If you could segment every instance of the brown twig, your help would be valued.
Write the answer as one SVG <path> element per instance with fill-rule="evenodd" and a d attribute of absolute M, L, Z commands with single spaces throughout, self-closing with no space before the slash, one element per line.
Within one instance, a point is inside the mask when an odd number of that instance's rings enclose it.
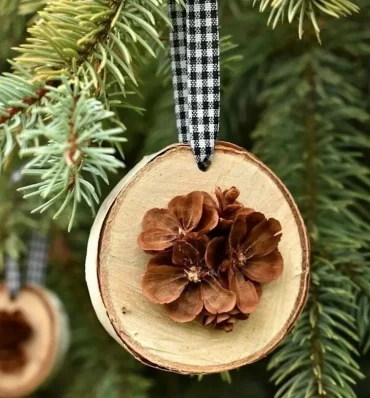
<path fill-rule="evenodd" d="M 48 90 L 44 87 L 39 89 L 35 91 L 36 97 L 32 97 L 24 98 L 22 102 L 26 105 L 30 106 L 34 104 L 40 100 L 46 95 L 47 91 Z M 21 107 L 12 107 L 5 110 L 9 114 L 6 116 L 0 116 L 0 124 L 6 123 L 10 119 L 15 115 L 21 112 L 24 109 Z"/>

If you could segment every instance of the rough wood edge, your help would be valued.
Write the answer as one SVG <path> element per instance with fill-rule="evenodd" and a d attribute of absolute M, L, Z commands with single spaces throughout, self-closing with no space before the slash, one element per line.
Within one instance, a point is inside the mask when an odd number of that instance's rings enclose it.
<path fill-rule="evenodd" d="M 0 398 L 16 398 L 31 394 L 33 392 L 48 381 L 51 376 L 55 374 L 55 369 L 57 365 L 59 365 L 67 351 L 69 343 L 69 334 L 65 336 L 64 347 L 60 348 L 59 344 L 60 338 L 62 333 L 68 333 L 68 322 L 63 319 L 63 325 L 60 324 L 61 322 L 60 314 L 54 300 L 58 301 L 57 297 L 49 291 L 38 286 L 29 284 L 22 287 L 22 289 L 29 291 L 39 297 L 47 312 L 51 323 L 51 338 L 47 348 L 48 352 L 46 359 L 34 378 L 30 380 L 24 385 L 15 390 L 10 391 L 2 390 L 0 385 Z M 0 283 L 0 290 L 7 289 L 5 283 Z"/>
<path fill-rule="evenodd" d="M 309 272 L 310 250 L 309 238 L 302 218 L 292 196 L 279 178 L 263 163 L 259 159 L 242 148 L 230 143 L 218 142 L 215 150 L 234 153 L 247 158 L 252 161 L 272 179 L 283 194 L 291 209 L 297 224 L 302 248 L 302 271 L 300 289 L 294 308 L 285 325 L 270 344 L 253 355 L 228 364 L 205 366 L 192 366 L 165 360 L 149 353 L 134 341 L 117 324 L 102 297 L 99 276 L 99 252 L 102 239 L 109 225 L 108 220 L 114 208 L 115 200 L 123 188 L 128 188 L 141 174 L 148 165 L 159 160 L 164 156 L 174 151 L 185 150 L 190 150 L 188 146 L 183 144 L 174 144 L 153 155 L 146 157 L 121 180 L 104 202 L 98 213 L 91 231 L 88 245 L 86 263 L 86 278 L 92 303 L 100 321 L 111 336 L 137 359 L 147 365 L 160 369 L 185 374 L 210 374 L 233 369 L 256 361 L 264 357 L 276 348 L 293 326 L 303 309 L 307 298 L 309 281 Z"/>

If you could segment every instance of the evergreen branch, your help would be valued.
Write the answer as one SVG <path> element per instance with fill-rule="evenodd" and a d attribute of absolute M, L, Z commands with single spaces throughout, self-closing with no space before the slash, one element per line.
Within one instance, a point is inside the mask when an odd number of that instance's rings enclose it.
<path fill-rule="evenodd" d="M 276 397 L 331 397 L 346 398 L 355 396 L 351 386 L 361 375 L 353 358 L 357 353 L 354 344 L 358 339 L 355 318 L 351 315 L 356 305 L 356 292 L 363 287 L 356 283 L 367 273 L 368 261 L 365 251 L 369 244 L 370 228 L 361 215 L 369 203 L 370 172 L 360 161 L 362 148 L 370 146 L 370 141 L 356 126 L 369 120 L 356 77 L 352 73 L 353 67 L 351 63 L 327 51 L 316 49 L 273 66 L 269 73 L 260 100 L 266 104 L 266 111 L 255 133 L 256 151 L 281 177 L 295 194 L 309 229 L 313 248 L 312 281 L 309 299 L 303 314 L 291 336 L 271 360 L 271 368 L 275 369 L 273 380 L 280 386 Z M 282 157 L 276 148 L 283 148 L 286 156 Z"/>
<path fill-rule="evenodd" d="M 348 291 L 348 280 L 342 276 L 334 274 L 328 265 L 317 263 L 313 265 L 315 271 L 311 286 L 310 297 L 307 304 L 308 310 L 304 311 L 293 332 L 286 340 L 270 362 L 270 369 L 275 369 L 272 381 L 281 386 L 277 392 L 276 397 L 301 397 L 314 398 L 336 397 L 355 398 L 352 387 L 356 380 L 363 377 L 356 362 L 352 356 L 357 353 L 354 343 L 358 341 L 352 313 L 355 307 L 351 291 Z"/>
<path fill-rule="evenodd" d="M 19 140 L 19 132 L 23 129 L 32 126 L 35 120 L 32 110 L 46 94 L 46 90 L 43 83 L 34 83 L 29 80 L 31 76 L 21 68 L 17 66 L 20 75 L 5 73 L 0 78 L 0 167 L 12 152 Z"/>
<path fill-rule="evenodd" d="M 0 199 L 0 223 L 2 227 L 0 230 L 0 275 L 4 269 L 5 259 L 8 256 L 14 259 L 19 259 L 21 255 L 26 251 L 25 236 L 29 230 L 36 227 L 41 228 L 40 224 L 36 224 L 35 220 L 31 218 L 29 214 L 30 212 L 29 203 L 25 202 L 15 190 L 17 183 L 13 177 L 11 171 L 0 176 L 0 184 L 1 188 Z"/>
<path fill-rule="evenodd" d="M 121 89 L 126 92 L 125 85 L 126 77 L 136 86 L 137 82 L 132 64 L 133 58 L 132 53 L 140 54 L 139 45 L 148 53 L 154 55 L 147 41 L 153 39 L 160 43 L 158 33 L 154 27 L 156 22 L 155 13 L 161 20 L 168 21 L 161 9 L 162 0 L 115 0 L 111 1 L 105 0 L 56 0 L 46 6 L 44 10 L 39 13 L 42 21 L 29 29 L 31 36 L 26 44 L 17 49 L 22 54 L 15 60 L 22 66 L 36 75 L 38 79 L 47 80 L 53 77 L 62 75 L 86 77 L 94 81 L 95 88 L 104 93 L 106 81 L 109 75 L 119 82 Z"/>
<path fill-rule="evenodd" d="M 35 13 L 41 9 L 46 5 L 48 0 L 20 0 L 18 9 L 18 13 L 21 15 L 30 15 Z"/>
<path fill-rule="evenodd" d="M 44 212 L 53 205 L 58 205 L 58 210 L 53 218 L 57 218 L 66 208 L 71 208 L 69 227 L 70 231 L 75 218 L 78 204 L 83 200 L 89 207 L 94 215 L 95 209 L 95 204 L 99 203 L 100 189 L 99 178 L 108 183 L 107 172 L 116 172 L 118 168 L 123 167 L 123 163 L 114 157 L 114 148 L 101 146 L 104 142 L 113 145 L 126 140 L 118 135 L 124 130 L 120 127 L 105 129 L 102 124 L 112 119 L 114 114 L 104 109 L 102 103 L 95 99 L 88 96 L 88 88 L 81 91 L 76 84 L 71 90 L 66 80 L 63 86 L 56 88 L 49 86 L 44 106 L 34 110 L 38 117 L 35 128 L 24 130 L 21 135 L 22 140 L 28 145 L 20 151 L 22 156 L 32 155 L 33 159 L 26 165 L 23 174 L 38 176 L 41 181 L 19 189 L 25 193 L 25 198 L 39 196 L 46 201 L 32 212 Z"/>
<path fill-rule="evenodd" d="M 0 36 L 0 70 L 3 70 L 7 59 L 11 56 L 13 56 L 11 48 L 16 45 L 17 45 L 23 34 L 25 29 L 24 24 L 24 18 L 18 14 L 18 4 L 20 0 L 0 0 L 0 17 L 1 21 Z"/>
<path fill-rule="evenodd" d="M 21 112 L 24 108 L 32 105 L 36 103 L 42 99 L 48 91 L 43 87 L 40 88 L 36 88 L 35 91 L 29 90 L 30 97 L 25 97 L 21 96 L 17 101 L 21 101 L 21 104 L 13 106 L 8 108 L 3 109 L 2 108 L 0 112 L 4 115 L 0 117 L 0 125 L 7 123 L 12 117 Z M 9 88 L 14 88 L 14 80 L 12 75 L 8 75 L 8 79 L 4 78 L 5 77 L 0 77 L 0 89 L 9 84 Z M 31 89 L 33 86 L 24 80 L 22 83 L 26 85 L 28 84 L 28 89 Z M 12 102 L 14 102 L 14 98 L 12 98 Z"/>
<path fill-rule="evenodd" d="M 324 0 L 320 1 L 312 0 L 254 0 L 254 4 L 259 3 L 259 8 L 260 12 L 263 12 L 270 8 L 270 14 L 268 20 L 268 25 L 271 25 L 274 30 L 279 22 L 283 22 L 287 19 L 290 24 L 297 19 L 298 25 L 299 38 L 302 38 L 304 31 L 304 26 L 306 19 L 310 20 L 319 41 L 320 41 L 320 29 L 319 18 L 323 15 L 330 16 L 336 18 L 345 17 L 355 13 L 359 12 L 359 7 L 354 3 L 349 0 Z"/>
<path fill-rule="evenodd" d="M 77 137 L 82 131 L 87 138 L 83 142 L 104 140 L 114 145 L 123 140 L 117 136 L 125 127 L 118 120 L 121 128 L 106 130 L 94 129 L 91 124 L 78 126 L 67 134 L 66 120 L 68 115 L 73 120 L 72 100 L 66 95 L 68 86 L 82 89 L 83 95 L 76 94 L 76 112 L 90 104 L 102 119 L 90 118 L 99 122 L 114 115 L 108 109 L 123 107 L 136 109 L 124 99 L 137 91 L 138 81 L 136 70 L 138 63 L 148 55 L 155 56 L 152 47 L 152 42 L 162 45 L 155 27 L 157 19 L 169 23 L 163 11 L 162 0 L 55 0 L 47 4 L 44 10 L 39 12 L 40 19 L 30 30 L 31 38 L 17 50 L 21 53 L 14 65 L 22 75 L 8 74 L 0 79 L 0 153 L 5 159 L 9 156 L 17 142 L 22 149 L 21 154 L 35 156 L 29 166 L 28 173 L 40 175 L 43 181 L 26 188 L 27 197 L 39 194 L 47 202 L 36 209 L 43 212 L 63 198 L 57 217 L 71 202 L 72 208 L 69 227 L 71 229 L 78 205 L 82 200 L 87 203 L 94 213 L 94 202 L 98 202 L 98 177 L 108 180 L 106 171 L 116 171 L 122 164 L 112 156 L 114 148 L 81 147 Z M 83 171 L 93 178 L 95 186 L 81 177 Z M 70 151 L 63 156 L 59 151 L 68 147 Z M 103 102 L 96 102 L 88 96 L 96 96 Z M 46 138 L 48 144 L 43 144 L 41 137 Z M 99 106 L 104 105 L 108 112 Z M 30 139 L 35 143 L 29 146 Z M 60 133 L 58 137 L 52 131 Z"/>

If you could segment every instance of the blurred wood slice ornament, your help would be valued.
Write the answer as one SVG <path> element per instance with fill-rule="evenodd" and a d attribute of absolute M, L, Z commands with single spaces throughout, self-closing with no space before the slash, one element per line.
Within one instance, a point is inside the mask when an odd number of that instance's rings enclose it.
<path fill-rule="evenodd" d="M 0 386 L 0 398 L 9 398 L 24 397 L 29 395 L 41 387 L 47 385 L 60 368 L 69 346 L 69 332 L 67 316 L 59 299 L 52 293 L 44 288 L 34 285 L 27 285 L 23 286 L 16 299 L 11 301 L 6 286 L 4 282 L 0 286 L 0 333 L 7 335 L 0 338 L 7 338 L 12 346 L 5 347 L 0 343 Z M 8 334 L 19 336 L 14 340 L 22 340 L 19 344 L 12 340 Z"/>
<path fill-rule="evenodd" d="M 91 299 L 99 320 L 110 335 L 140 361 L 153 367 L 185 374 L 204 374 L 225 371 L 257 361 L 273 350 L 291 329 L 303 309 L 306 299 L 309 281 L 309 241 L 305 226 L 294 200 L 282 182 L 262 162 L 242 148 L 229 143 L 219 142 L 216 146 L 214 160 L 205 173 L 198 169 L 189 146 L 182 144 L 172 145 L 153 155 L 146 157 L 122 179 L 103 203 L 93 225 L 88 244 L 86 264 L 86 277 Z M 142 220 L 147 211 L 153 208 L 164 208 L 174 197 L 196 191 L 214 192 L 216 185 L 225 190 L 235 185 L 240 191 L 240 200 L 244 205 L 280 221 L 282 232 L 279 249 L 284 262 L 283 273 L 279 279 L 263 284 L 263 293 L 257 308 L 246 321 L 237 322 L 231 334 L 203 326 L 197 321 L 186 323 L 177 323 L 168 317 L 162 306 L 153 303 L 144 296 L 142 290 L 142 279 L 150 256 L 138 247 L 137 238 L 142 230 Z"/>

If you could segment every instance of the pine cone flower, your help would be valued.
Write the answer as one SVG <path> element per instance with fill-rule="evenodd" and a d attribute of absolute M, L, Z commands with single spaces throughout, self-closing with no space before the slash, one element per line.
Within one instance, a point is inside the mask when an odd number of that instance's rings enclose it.
<path fill-rule="evenodd" d="M 173 247 L 172 255 L 168 253 L 160 253 L 149 261 L 142 283 L 143 294 L 154 303 L 164 304 L 166 311 L 170 318 L 178 322 L 188 322 L 194 320 L 201 312 L 203 308 L 211 314 L 218 314 L 230 311 L 234 308 L 236 301 L 235 294 L 224 288 L 217 279 L 217 269 L 221 259 L 219 247 L 223 244 L 224 238 L 215 238 L 210 241 L 207 237 L 203 236 L 196 239 L 192 239 L 188 241 L 178 241 Z"/>
<path fill-rule="evenodd" d="M 32 330 L 24 316 L 20 311 L 9 312 L 5 311 L 0 311 L 0 371 L 6 372 L 10 373 L 21 369 L 25 365 L 27 358 L 22 345 L 32 336 Z"/>
<path fill-rule="evenodd" d="M 176 197 L 169 202 L 168 209 L 163 209 L 155 208 L 150 210 L 145 214 L 142 225 L 144 230 L 138 237 L 138 244 L 140 248 L 146 251 L 157 252 L 169 249 L 178 241 L 190 236 L 207 234 L 217 226 L 219 218 L 216 208 L 212 204 L 213 200 L 210 195 L 204 192 L 196 191 L 187 195 Z"/>
<path fill-rule="evenodd" d="M 256 308 L 262 293 L 262 283 L 276 280 L 283 272 L 283 260 L 278 248 L 281 235 L 281 227 L 279 222 L 272 218 L 268 219 L 262 214 L 246 207 L 237 200 L 240 194 L 236 186 L 223 191 L 216 186 L 216 200 L 206 192 L 196 191 L 184 196 L 179 196 L 170 201 L 167 209 L 152 208 L 145 215 L 143 221 L 143 231 L 138 238 L 138 244 L 145 251 L 155 255 L 148 263 L 142 282 L 142 293 L 152 302 L 163 305 L 169 317 L 178 322 L 189 322 L 198 317 L 204 325 L 229 332 L 236 321 L 246 319 Z"/>
<path fill-rule="evenodd" d="M 281 237 L 281 226 L 279 222 L 273 218 L 267 219 L 262 213 L 254 212 L 248 215 L 241 215 L 237 217 L 231 229 L 229 237 L 229 243 L 230 257 L 227 264 L 223 263 L 223 267 L 227 269 L 229 285 L 230 290 L 235 293 L 238 308 L 242 313 L 247 314 L 252 312 L 256 309 L 259 299 L 258 291 L 260 283 L 273 281 L 282 275 L 283 267 L 283 259 L 278 249 L 278 244 Z"/>
<path fill-rule="evenodd" d="M 242 214 L 247 215 L 253 212 L 253 209 L 245 208 L 243 204 L 237 201 L 237 199 L 240 195 L 240 191 L 235 187 L 222 191 L 219 187 L 216 187 L 215 192 L 217 199 L 218 205 L 217 205 L 219 216 L 219 221 L 218 228 L 223 229 L 221 230 L 229 229 L 237 217 L 237 216 Z"/>
<path fill-rule="evenodd" d="M 230 311 L 226 313 L 218 314 L 217 315 L 211 314 L 204 310 L 201 315 L 202 317 L 202 321 L 203 325 L 213 327 L 214 329 L 223 330 L 226 332 L 231 332 L 233 329 L 235 323 L 239 320 L 246 320 L 249 318 L 249 314 L 243 314 L 240 310 L 236 307 Z M 261 298 L 262 294 L 262 286 L 259 284 L 255 284 L 256 291 L 259 298 Z M 221 282 L 224 287 L 227 287 L 228 282 L 222 277 Z"/>
<path fill-rule="evenodd" d="M 249 315 L 241 313 L 237 308 L 235 308 L 227 313 L 217 314 L 210 314 L 208 313 L 204 315 L 202 321 L 203 325 L 213 327 L 214 329 L 223 330 L 226 332 L 231 332 L 233 329 L 235 323 L 239 320 L 247 320 L 249 317 Z"/>

